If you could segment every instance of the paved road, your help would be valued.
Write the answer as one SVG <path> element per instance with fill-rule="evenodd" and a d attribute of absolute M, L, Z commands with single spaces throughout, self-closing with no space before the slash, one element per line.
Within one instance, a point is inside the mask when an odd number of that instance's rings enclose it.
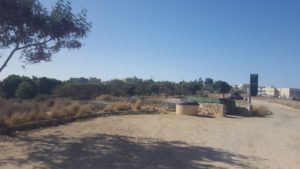
<path fill-rule="evenodd" d="M 78 169 L 92 168 L 149 169 L 153 168 L 164 169 L 181 169 L 185 168 L 194 169 L 215 168 L 220 169 L 231 168 L 296 169 L 300 167 L 300 115 L 298 111 L 281 106 L 260 101 L 254 101 L 255 104 L 265 104 L 274 114 L 263 118 L 236 116 L 224 118 L 204 118 L 189 116 L 163 115 L 145 115 L 117 116 L 93 119 L 89 121 L 77 122 L 67 125 L 45 129 L 19 133 L 11 137 L 0 137 L 0 168 L 8 169 L 13 168 L 55 168 L 59 169 L 63 168 Z"/>

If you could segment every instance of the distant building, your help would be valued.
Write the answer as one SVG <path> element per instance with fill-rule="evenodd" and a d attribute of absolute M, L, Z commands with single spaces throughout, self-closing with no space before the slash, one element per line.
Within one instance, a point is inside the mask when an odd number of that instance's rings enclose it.
<path fill-rule="evenodd" d="M 265 89 L 266 87 L 259 86 L 258 89 L 258 96 L 266 96 L 266 90 Z"/>
<path fill-rule="evenodd" d="M 272 97 L 278 97 L 279 95 L 279 91 L 276 87 L 270 86 L 271 87 L 266 87 L 263 89 L 264 91 L 265 96 Z"/>
<path fill-rule="evenodd" d="M 250 85 L 248 84 L 238 84 L 240 85 L 236 85 L 235 88 L 236 88 L 240 91 L 244 93 L 248 93 L 248 92 Z"/>
<path fill-rule="evenodd" d="M 102 82 L 101 79 L 96 78 L 94 77 L 90 77 L 89 82 L 91 84 L 100 84 Z"/>
<path fill-rule="evenodd" d="M 300 89 L 290 88 L 281 88 L 277 89 L 279 90 L 279 96 L 283 98 L 291 99 L 296 98 L 296 99 L 300 99 Z"/>

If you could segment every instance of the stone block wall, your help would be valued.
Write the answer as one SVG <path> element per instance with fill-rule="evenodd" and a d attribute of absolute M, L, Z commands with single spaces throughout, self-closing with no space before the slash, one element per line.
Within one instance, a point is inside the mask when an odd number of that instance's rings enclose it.
<path fill-rule="evenodd" d="M 226 105 L 222 104 L 212 103 L 200 103 L 198 110 L 199 114 L 200 115 L 207 116 L 218 117 L 222 117 L 226 115 L 226 111 L 227 111 Z"/>

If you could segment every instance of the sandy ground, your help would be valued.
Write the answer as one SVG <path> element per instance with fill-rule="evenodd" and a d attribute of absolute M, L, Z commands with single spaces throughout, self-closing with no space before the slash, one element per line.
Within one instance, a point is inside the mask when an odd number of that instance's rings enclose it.
<path fill-rule="evenodd" d="M 107 169 L 113 168 L 126 169 L 181 169 L 185 168 L 192 169 L 217 168 L 217 169 L 230 168 L 297 169 L 300 165 L 300 113 L 293 109 L 278 105 L 260 101 L 253 101 L 257 104 L 263 104 L 269 107 L 275 114 L 265 117 L 252 117 L 234 116 L 223 118 L 204 118 L 189 116 L 163 115 L 144 115 L 116 116 L 101 118 L 55 127 L 27 132 L 22 132 L 10 137 L 6 136 L 0 136 L 0 168 L 8 169 L 39 168 L 72 169 L 102 168 Z"/>

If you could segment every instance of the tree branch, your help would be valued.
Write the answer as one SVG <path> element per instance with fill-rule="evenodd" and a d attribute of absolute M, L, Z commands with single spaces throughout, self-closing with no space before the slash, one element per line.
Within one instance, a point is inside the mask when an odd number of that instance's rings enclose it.
<path fill-rule="evenodd" d="M 27 45 L 21 47 L 20 48 L 18 43 L 17 45 L 12 51 L 7 58 L 3 64 L 0 69 L 0 72 L 2 72 L 2 71 L 7 65 L 7 64 L 10 60 L 16 51 L 24 49 L 30 47 L 39 45 L 43 45 L 52 40 L 54 39 L 51 38 L 47 40 L 46 40 L 43 42 L 35 43 Z"/>
<path fill-rule="evenodd" d="M 2 71 L 7 65 L 7 64 L 10 60 L 14 54 L 18 49 L 18 44 L 12 51 L 9 55 L 8 57 L 3 64 L 0 69 L 0 72 L 2 72 Z"/>
<path fill-rule="evenodd" d="M 22 47 L 18 47 L 17 50 L 25 49 L 26 48 L 39 45 L 43 45 L 52 40 L 54 39 L 51 38 L 47 40 L 46 40 L 43 42 L 36 43 L 23 46 Z"/>

